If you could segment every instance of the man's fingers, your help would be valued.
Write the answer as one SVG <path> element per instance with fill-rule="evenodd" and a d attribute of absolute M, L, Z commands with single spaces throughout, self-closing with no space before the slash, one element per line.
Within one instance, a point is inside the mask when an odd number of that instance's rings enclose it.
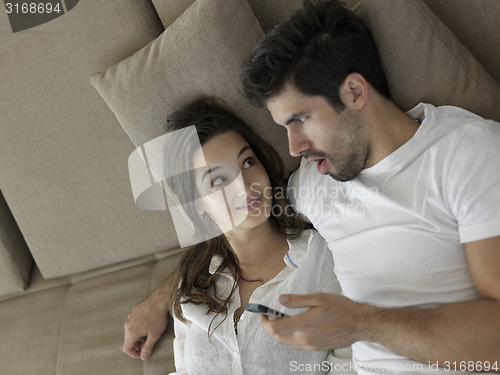
<path fill-rule="evenodd" d="M 296 308 L 311 307 L 317 305 L 317 294 L 306 294 L 302 295 L 294 294 L 284 294 L 279 297 L 279 302 L 283 305 L 290 308 Z"/>
<path fill-rule="evenodd" d="M 138 341 L 136 337 L 126 333 L 125 335 L 124 342 L 122 349 L 123 352 L 133 358 L 139 358 L 139 351 L 137 351 L 137 347 L 136 346 Z"/>
<path fill-rule="evenodd" d="M 150 357 L 154 349 L 157 339 L 154 339 L 150 337 L 152 336 L 148 336 L 148 337 L 142 346 L 140 353 L 140 356 L 141 360 L 148 360 Z"/>
<path fill-rule="evenodd" d="M 303 323 L 301 317 L 302 313 L 297 315 L 280 319 L 271 320 L 265 315 L 261 315 L 261 325 L 264 330 L 274 335 L 282 335 L 294 332 L 294 331 L 299 330 Z"/>

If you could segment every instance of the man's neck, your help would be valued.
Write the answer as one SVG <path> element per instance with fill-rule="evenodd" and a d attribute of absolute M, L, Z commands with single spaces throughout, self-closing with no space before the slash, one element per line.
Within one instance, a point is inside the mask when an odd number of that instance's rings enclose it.
<path fill-rule="evenodd" d="M 420 124 L 412 119 L 391 101 L 381 97 L 376 97 L 372 103 L 367 107 L 364 115 L 370 125 L 371 133 L 371 143 L 370 152 L 365 164 L 364 168 L 370 167 L 376 164 L 407 142 L 413 137 Z"/>

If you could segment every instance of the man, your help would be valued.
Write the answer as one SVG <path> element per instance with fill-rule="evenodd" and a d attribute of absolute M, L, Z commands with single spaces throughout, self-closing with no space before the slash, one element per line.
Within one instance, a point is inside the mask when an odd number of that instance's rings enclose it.
<path fill-rule="evenodd" d="M 437 108 L 423 103 L 406 115 L 392 102 L 373 38 L 367 29 L 339 3 L 330 1 L 315 5 L 307 2 L 301 11 L 274 29 L 255 49 L 251 59 L 242 69 L 242 82 L 246 96 L 253 105 L 267 107 L 276 123 L 287 128 L 291 155 L 304 157 L 299 170 L 291 177 L 290 188 L 297 209 L 306 215 L 329 243 L 344 296 L 325 294 L 282 296 L 281 302 L 288 307 L 309 307 L 305 313 L 277 321 L 262 320 L 262 326 L 280 342 L 295 349 L 316 350 L 353 345 L 353 357 L 360 373 L 401 372 L 437 372 L 437 363 L 447 371 L 500 370 L 500 357 L 500 176 L 491 160 L 500 161 L 500 125 L 454 107 Z M 138 321 L 133 314 L 128 323 L 130 333 Z M 138 339 L 125 333 L 128 347 Z"/>

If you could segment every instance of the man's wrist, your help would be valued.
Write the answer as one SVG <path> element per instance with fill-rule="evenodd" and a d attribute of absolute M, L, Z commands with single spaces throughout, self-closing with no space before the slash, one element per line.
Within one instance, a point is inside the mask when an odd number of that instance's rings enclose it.
<path fill-rule="evenodd" d="M 358 320 L 359 324 L 356 336 L 356 341 L 361 341 L 380 342 L 383 334 L 383 328 L 385 316 L 388 312 L 388 309 L 377 307 L 369 304 L 363 303 L 359 303 L 359 313 L 360 315 Z"/>
<path fill-rule="evenodd" d="M 173 296 L 174 286 L 176 284 L 176 280 L 177 274 L 174 272 L 170 277 L 157 287 L 155 291 L 151 294 L 150 298 L 152 303 L 156 305 L 159 308 L 166 311 L 166 312 L 170 311 Z"/>

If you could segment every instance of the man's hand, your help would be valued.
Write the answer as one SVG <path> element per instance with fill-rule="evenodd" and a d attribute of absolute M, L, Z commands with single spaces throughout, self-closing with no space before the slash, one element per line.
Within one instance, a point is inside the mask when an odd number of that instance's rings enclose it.
<path fill-rule="evenodd" d="M 138 358 L 145 360 L 149 359 L 154 349 L 156 343 L 166 329 L 168 322 L 168 313 L 174 288 L 177 284 L 179 279 L 179 274 L 177 269 L 144 301 L 133 308 L 124 325 L 125 331 L 122 351 L 133 358 Z"/>
<path fill-rule="evenodd" d="M 500 326 L 500 305 L 497 300 L 487 299 L 453 303 L 434 308 L 383 308 L 355 302 L 341 295 L 322 293 L 306 295 L 282 295 L 279 302 L 290 308 L 309 307 L 307 312 L 277 320 L 269 320 L 263 316 L 260 321 L 263 328 L 275 336 L 277 342 L 298 350 L 325 350 L 348 346 L 357 341 L 367 341 L 376 342 L 400 354 L 424 363 L 437 362 L 444 367 L 446 363 L 466 362 L 498 364 L 500 339 L 497 333 Z M 500 372 L 497 368 L 492 371 Z M 466 338 L 467 344 L 463 345 Z"/>
<path fill-rule="evenodd" d="M 316 293 L 305 295 L 282 295 L 279 302 L 289 308 L 309 307 L 308 311 L 294 316 L 276 320 L 270 320 L 262 315 L 261 324 L 264 329 L 274 335 L 278 343 L 287 345 L 296 350 L 309 350 L 314 351 L 345 347 L 359 340 L 366 340 L 367 327 L 364 327 L 365 317 L 377 309 L 373 306 L 357 303 L 339 294 L 323 293 Z"/>
<path fill-rule="evenodd" d="M 143 360 L 149 359 L 154 349 L 156 343 L 166 329 L 168 321 L 168 307 L 164 301 L 158 300 L 157 296 L 153 294 L 147 299 L 133 308 L 124 325 L 125 331 L 123 348 L 123 352 L 134 358 L 139 358 Z"/>

